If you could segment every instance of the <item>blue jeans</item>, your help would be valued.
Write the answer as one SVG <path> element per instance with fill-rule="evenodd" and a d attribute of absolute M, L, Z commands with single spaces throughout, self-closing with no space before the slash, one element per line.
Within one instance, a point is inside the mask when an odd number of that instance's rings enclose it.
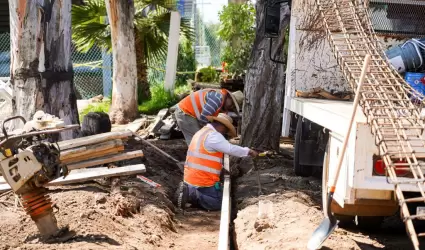
<path fill-rule="evenodd" d="M 210 187 L 197 187 L 187 184 L 188 188 L 189 198 L 190 203 L 198 205 L 205 209 L 210 211 L 219 210 L 221 209 L 222 197 L 223 193 L 222 190 L 217 190 L 214 186 Z"/>

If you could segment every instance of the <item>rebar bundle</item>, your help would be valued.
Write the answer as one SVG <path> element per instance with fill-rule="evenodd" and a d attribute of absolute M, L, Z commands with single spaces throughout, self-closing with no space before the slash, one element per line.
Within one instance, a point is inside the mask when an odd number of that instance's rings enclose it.
<path fill-rule="evenodd" d="M 364 59 L 367 54 L 371 55 L 371 62 L 361 92 L 361 99 L 360 104 L 371 128 L 381 156 L 385 164 L 388 181 L 394 185 L 396 195 L 401 207 L 401 215 L 406 224 L 407 231 L 415 249 L 419 249 L 418 236 L 425 236 L 425 233 L 417 233 L 413 224 L 414 219 L 425 217 L 425 215 L 411 215 L 406 204 L 410 202 L 425 202 L 425 180 L 423 172 L 425 171 L 425 162 L 418 160 L 420 152 L 424 152 L 425 146 L 425 141 L 422 135 L 425 127 L 421 114 L 424 96 L 411 88 L 397 72 L 390 65 L 371 24 L 368 1 L 356 0 L 316 0 L 320 11 L 331 47 L 341 69 L 346 79 L 354 89 L 356 89 Z M 419 192 L 418 197 L 406 199 L 402 191 L 404 185 L 415 185 Z M 406 170 L 411 173 L 409 178 L 401 178 L 396 175 L 399 170 Z M 413 102 L 412 98 L 419 101 L 419 105 Z"/>

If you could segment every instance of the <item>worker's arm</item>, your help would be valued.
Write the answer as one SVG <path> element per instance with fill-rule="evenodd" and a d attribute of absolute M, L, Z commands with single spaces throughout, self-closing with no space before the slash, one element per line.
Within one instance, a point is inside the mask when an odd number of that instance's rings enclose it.
<path fill-rule="evenodd" d="M 204 126 L 208 121 L 207 116 L 211 116 L 215 113 L 220 109 L 223 97 L 221 93 L 217 93 L 216 91 L 212 91 L 206 94 L 206 103 L 204 106 L 200 116 L 200 120 L 201 126 Z"/>
<path fill-rule="evenodd" d="M 205 148 L 209 151 L 213 151 L 222 152 L 222 153 L 237 157 L 245 157 L 251 155 L 255 152 L 246 147 L 241 147 L 230 143 L 225 139 L 223 135 L 218 132 L 211 132 L 207 137 L 204 144 Z M 229 172 L 229 169 L 225 169 L 228 170 Z"/>

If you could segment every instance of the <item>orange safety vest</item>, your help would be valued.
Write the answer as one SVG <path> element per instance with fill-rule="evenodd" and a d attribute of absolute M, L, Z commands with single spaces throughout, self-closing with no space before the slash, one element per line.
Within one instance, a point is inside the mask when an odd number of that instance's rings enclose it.
<path fill-rule="evenodd" d="M 184 113 L 189 115 L 200 120 L 200 116 L 202 112 L 203 108 L 206 103 L 206 99 L 205 97 L 207 93 L 212 91 L 216 91 L 222 94 L 223 96 L 224 97 L 229 92 L 225 89 L 218 90 L 210 89 L 203 89 L 192 93 L 181 101 L 179 102 L 178 106 Z M 222 101 L 219 109 L 212 115 L 216 117 L 219 113 L 224 104 L 224 98 L 222 98 Z"/>
<path fill-rule="evenodd" d="M 224 153 L 220 152 L 210 152 L 205 149 L 204 144 L 206 137 L 215 130 L 205 126 L 195 134 L 190 143 L 184 168 L 184 181 L 189 184 L 193 186 L 202 187 L 209 187 L 214 186 L 216 182 L 220 181 L 220 175 L 223 165 L 223 159 Z"/>

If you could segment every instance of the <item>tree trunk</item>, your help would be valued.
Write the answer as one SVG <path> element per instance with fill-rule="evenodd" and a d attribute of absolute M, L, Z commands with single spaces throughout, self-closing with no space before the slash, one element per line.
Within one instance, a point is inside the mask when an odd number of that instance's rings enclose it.
<path fill-rule="evenodd" d="M 9 0 L 11 37 L 11 80 L 14 90 L 13 111 L 14 115 L 21 115 L 29 120 L 37 110 L 43 110 L 64 120 L 66 124 L 78 124 L 78 113 L 73 76 L 73 71 L 71 57 L 71 1 L 59 1 L 35 0 L 31 1 Z M 71 139 L 78 136 L 78 131 L 74 130 L 61 133 L 59 140 Z M 17 128 L 20 124 L 14 123 L 11 128 Z"/>
<path fill-rule="evenodd" d="M 262 149 L 275 150 L 279 150 L 279 140 L 281 132 L 283 98 L 285 77 L 285 65 L 279 64 L 271 61 L 269 56 L 270 42 L 269 38 L 265 38 L 265 28 L 266 0 L 257 0 L 256 7 L 256 36 L 250 58 L 249 68 L 246 75 L 244 92 L 245 96 L 242 119 L 241 145 Z M 285 38 L 286 28 L 289 24 L 290 12 L 288 5 L 284 2 L 281 6 L 281 17 L 279 38 L 273 39 L 272 53 L 272 57 L 277 60 L 282 61 L 281 56 Z"/>
<path fill-rule="evenodd" d="M 127 123 L 133 120 L 138 116 L 137 95 L 137 70 L 135 44 L 134 31 L 134 16 L 135 12 L 133 0 L 105 0 L 111 29 L 111 35 L 113 55 L 113 80 L 112 103 L 109 115 L 112 123 L 123 124 Z"/>
<path fill-rule="evenodd" d="M 135 43 L 136 51 L 137 69 L 138 99 L 138 103 L 140 104 L 144 101 L 148 100 L 152 97 L 151 96 L 148 79 L 148 69 L 146 60 L 145 55 L 145 50 L 144 46 L 145 46 L 143 38 L 138 32 L 135 28 L 135 38 L 136 36 Z"/>

